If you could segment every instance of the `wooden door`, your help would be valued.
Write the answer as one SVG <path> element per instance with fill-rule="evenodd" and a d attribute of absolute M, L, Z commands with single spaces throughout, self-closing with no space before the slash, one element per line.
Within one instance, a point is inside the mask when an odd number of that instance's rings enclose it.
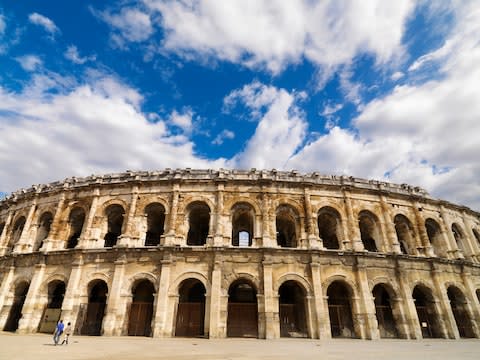
<path fill-rule="evenodd" d="M 22 300 L 16 300 L 12 305 L 6 322 L 4 327 L 4 331 L 10 331 L 15 332 L 18 328 L 19 321 L 22 315 L 22 311 L 24 300 L 25 299 L 20 299 Z"/>
<path fill-rule="evenodd" d="M 42 317 L 39 328 L 39 332 L 44 333 L 49 333 L 49 334 L 54 332 L 57 324 L 60 319 L 61 315 L 61 309 L 57 308 L 46 308 Z"/>
<path fill-rule="evenodd" d="M 432 326 L 428 312 L 428 310 L 426 306 L 417 306 L 416 308 L 419 321 L 423 338 L 431 338 L 433 337 Z"/>
<path fill-rule="evenodd" d="M 258 312 L 256 303 L 228 303 L 228 309 L 227 336 L 232 337 L 251 337 L 258 338 Z"/>
<path fill-rule="evenodd" d="M 102 324 L 103 320 L 105 307 L 105 303 L 88 303 L 87 310 L 84 324 L 82 327 L 82 335 L 101 335 Z"/>
<path fill-rule="evenodd" d="M 204 325 L 205 307 L 205 303 L 197 302 L 184 302 L 178 304 L 177 315 L 176 327 L 175 336 L 193 337 L 202 336 L 204 335 Z"/>
<path fill-rule="evenodd" d="M 394 338 L 398 337 L 397 334 L 395 323 L 392 311 L 390 306 L 384 305 L 376 305 L 376 313 L 378 325 L 379 330 L 381 338 Z"/>
<path fill-rule="evenodd" d="M 340 304 L 341 305 L 337 305 L 332 304 L 328 306 L 329 310 L 329 314 L 331 327 L 331 331 L 332 337 L 338 337 L 355 338 L 355 333 L 353 327 L 353 322 L 349 306 Z"/>
<path fill-rule="evenodd" d="M 469 317 L 464 309 L 460 307 L 454 306 L 452 306 L 452 310 L 456 323 L 459 333 L 460 337 L 471 338 L 475 337 L 471 326 L 471 322 Z"/>
<path fill-rule="evenodd" d="M 128 336 L 151 336 L 151 325 L 153 310 L 153 304 L 149 302 L 135 302 L 131 304 L 129 321 Z"/>

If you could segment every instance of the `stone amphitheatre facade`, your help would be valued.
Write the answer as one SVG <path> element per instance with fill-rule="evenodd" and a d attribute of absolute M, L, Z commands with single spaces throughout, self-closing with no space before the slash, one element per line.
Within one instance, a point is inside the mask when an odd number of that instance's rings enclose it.
<path fill-rule="evenodd" d="M 455 338 L 480 336 L 480 214 L 468 208 L 432 198 L 420 188 L 341 176 L 324 176 L 317 173 L 301 174 L 294 171 L 176 170 L 151 171 L 68 179 L 15 192 L 0 203 L 0 329 L 22 333 L 51 332 L 59 318 L 72 323 L 75 333 L 87 335 L 129 335 L 163 337 L 183 336 L 276 338 L 281 337 L 304 337 L 315 338 L 346 337 L 372 339 L 387 337 L 417 339 L 428 337 Z"/>

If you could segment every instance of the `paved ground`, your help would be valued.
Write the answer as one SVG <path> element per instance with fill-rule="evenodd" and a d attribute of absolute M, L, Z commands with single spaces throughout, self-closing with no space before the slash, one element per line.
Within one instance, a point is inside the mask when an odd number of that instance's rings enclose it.
<path fill-rule="evenodd" d="M 51 336 L 42 334 L 22 335 L 0 332 L 0 360 L 21 359 L 44 360 L 61 359 L 75 360 L 80 359 L 84 360 L 103 359 L 128 360 L 139 359 L 143 360 L 158 359 L 181 360 L 208 360 L 212 359 L 233 360 L 260 359 L 276 360 L 331 359 L 347 359 L 358 360 L 383 358 L 390 360 L 406 359 L 411 360 L 418 359 L 425 360 L 480 359 L 480 340 L 424 340 L 420 341 L 392 340 L 369 341 L 338 339 L 326 341 L 299 339 L 259 340 L 249 339 L 223 339 L 219 340 L 197 339 L 162 339 L 123 337 L 72 337 L 69 346 L 53 346 Z"/>

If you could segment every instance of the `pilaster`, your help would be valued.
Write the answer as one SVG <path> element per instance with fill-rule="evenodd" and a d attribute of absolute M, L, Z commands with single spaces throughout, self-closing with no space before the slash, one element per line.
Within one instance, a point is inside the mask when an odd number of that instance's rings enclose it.
<path fill-rule="evenodd" d="M 50 251 L 56 249 L 61 249 L 65 247 L 65 242 L 58 239 L 58 235 L 60 232 L 61 227 L 63 227 L 66 221 L 62 217 L 65 199 L 65 193 L 62 193 L 59 200 L 51 226 L 51 228 L 47 238 L 43 242 L 43 244 L 40 250 L 43 251 Z"/>
<path fill-rule="evenodd" d="M 359 305 L 360 311 L 357 315 L 363 319 L 362 323 L 364 324 L 365 328 L 364 332 L 367 339 L 379 339 L 378 323 L 376 317 L 375 305 L 373 296 L 369 288 L 368 279 L 366 269 L 367 266 L 362 259 L 357 257 L 357 263 L 354 270 L 359 291 Z"/>
<path fill-rule="evenodd" d="M 35 213 L 37 202 L 36 198 L 33 200 L 29 210 L 23 230 L 19 240 L 14 246 L 14 253 L 20 253 L 27 252 L 32 249 L 33 244 L 30 244 L 30 230 L 33 219 Z"/>
<path fill-rule="evenodd" d="M 27 333 L 36 332 L 40 320 L 41 312 L 37 305 L 38 298 L 40 286 L 42 284 L 46 267 L 45 262 L 35 264 L 35 268 L 29 288 L 22 310 L 22 316 L 20 319 L 17 332 L 23 334 Z"/>
<path fill-rule="evenodd" d="M 107 336 L 117 336 L 121 335 L 121 324 L 126 313 L 124 309 L 120 307 L 121 293 L 125 271 L 126 259 L 124 256 L 115 261 L 113 277 L 111 287 L 108 298 L 107 310 L 103 322 L 103 333 Z"/>
<path fill-rule="evenodd" d="M 172 265 L 172 261 L 169 254 L 164 256 L 163 260 L 161 262 L 161 271 L 157 288 L 158 288 L 156 301 L 157 301 L 155 309 L 154 319 L 153 334 L 154 337 L 168 337 L 172 335 L 171 332 L 167 332 L 167 326 L 166 322 L 168 307 L 168 299 L 169 295 L 168 293 L 170 281 L 170 268 Z"/>

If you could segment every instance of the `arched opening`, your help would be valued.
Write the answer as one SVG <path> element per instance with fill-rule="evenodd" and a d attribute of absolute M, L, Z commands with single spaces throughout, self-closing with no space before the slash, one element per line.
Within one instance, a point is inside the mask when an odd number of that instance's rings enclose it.
<path fill-rule="evenodd" d="M 145 241 L 145 246 L 156 246 L 160 244 L 160 238 L 164 232 L 165 214 L 165 210 L 164 206 L 158 203 L 153 203 L 148 205 L 145 209 L 145 214 L 147 218 L 147 229 Z"/>
<path fill-rule="evenodd" d="M 388 292 L 383 284 L 379 284 L 374 287 L 372 292 L 374 299 L 377 320 L 380 337 L 385 338 L 398 338 L 398 333 L 395 320 L 393 314 L 391 300 L 389 292 Z"/>
<path fill-rule="evenodd" d="M 19 321 L 22 316 L 22 310 L 29 288 L 29 283 L 24 281 L 19 283 L 15 286 L 13 302 L 10 309 L 7 320 L 4 327 L 4 331 L 15 332 L 18 328 Z"/>
<path fill-rule="evenodd" d="M 465 338 L 474 338 L 475 334 L 472 325 L 471 319 L 466 306 L 467 302 L 463 293 L 457 288 L 451 285 L 447 290 L 447 294 L 450 301 L 450 305 L 453 313 L 460 337 Z"/>
<path fill-rule="evenodd" d="M 11 248 L 20 240 L 25 224 L 26 220 L 27 219 L 23 216 L 16 221 L 13 227 L 9 246 Z"/>
<path fill-rule="evenodd" d="M 290 206 L 286 205 L 281 205 L 277 208 L 276 215 L 276 231 L 277 245 L 281 247 L 286 247 L 293 248 L 297 247 L 297 227 L 298 215 L 296 211 Z"/>
<path fill-rule="evenodd" d="M 5 228 L 5 222 L 1 222 L 3 223 L 0 223 L 0 238 L 1 236 L 2 235 Z"/>
<path fill-rule="evenodd" d="M 48 296 L 48 301 L 41 320 L 39 328 L 39 331 L 43 333 L 52 333 L 55 329 L 57 323 L 60 319 L 61 314 L 61 310 L 66 289 L 66 286 L 64 282 L 59 280 L 56 280 L 49 283 L 47 288 Z"/>
<path fill-rule="evenodd" d="M 103 321 L 107 298 L 108 288 L 106 283 L 102 280 L 92 281 L 89 285 L 90 290 L 89 293 L 88 302 L 85 317 L 81 331 L 81 335 L 90 335 L 97 336 L 101 335 Z"/>
<path fill-rule="evenodd" d="M 105 242 L 104 247 L 111 247 L 115 246 L 117 242 L 119 237 L 122 233 L 122 229 L 125 212 L 122 206 L 117 204 L 113 204 L 108 206 L 105 211 L 107 218 L 107 232 L 104 238 Z"/>
<path fill-rule="evenodd" d="M 365 250 L 372 252 L 377 252 L 379 248 L 378 244 L 380 243 L 380 234 L 378 225 L 378 221 L 375 215 L 368 211 L 363 210 L 359 214 L 359 226 L 361 235 L 361 239 L 364 246 Z"/>
<path fill-rule="evenodd" d="M 205 300 L 206 290 L 202 282 L 196 279 L 188 279 L 183 281 L 179 288 L 179 300 L 177 310 L 175 336 L 192 337 L 204 336 Z"/>
<path fill-rule="evenodd" d="M 154 296 L 155 290 L 153 284 L 148 280 L 141 280 L 132 288 L 132 301 L 130 309 L 128 329 L 128 336 L 152 336 L 151 326 L 153 311 Z"/>
<path fill-rule="evenodd" d="M 234 246 L 247 247 L 252 245 L 252 241 L 254 232 L 254 211 L 251 205 L 244 203 L 236 203 L 232 208 L 232 245 Z"/>
<path fill-rule="evenodd" d="M 81 235 L 84 223 L 85 217 L 85 213 L 82 208 L 76 207 L 70 212 L 69 219 L 69 226 L 70 230 L 66 246 L 67 249 L 71 249 L 75 248 L 78 244 L 79 239 Z"/>
<path fill-rule="evenodd" d="M 331 332 L 332 337 L 355 338 L 355 334 L 351 306 L 351 291 L 342 281 L 334 281 L 327 289 L 328 304 Z"/>
<path fill-rule="evenodd" d="M 196 202 L 189 205 L 188 210 L 189 229 L 187 237 L 187 245 L 194 246 L 200 246 L 205 245 L 209 232 L 210 213 L 210 209 L 206 203 L 200 202 Z"/>
<path fill-rule="evenodd" d="M 306 318 L 306 302 L 305 291 L 294 281 L 287 281 L 281 285 L 279 289 L 279 306 L 280 328 L 280 333 L 281 337 L 308 337 L 307 323 Z"/>
<path fill-rule="evenodd" d="M 238 280 L 230 286 L 229 291 L 227 325 L 227 337 L 249 337 L 258 338 L 258 316 L 257 293 L 255 288 L 246 280 Z"/>
<path fill-rule="evenodd" d="M 465 254 L 465 239 L 463 233 L 458 224 L 454 223 L 451 227 L 451 230 L 454 236 L 458 249 L 462 251 L 463 254 Z"/>
<path fill-rule="evenodd" d="M 341 228 L 340 223 L 341 225 L 340 215 L 335 209 L 328 207 L 324 207 L 319 211 L 318 216 L 318 221 L 319 237 L 323 240 L 323 244 L 324 248 L 329 249 L 339 249 L 340 247 L 339 240 Z"/>
<path fill-rule="evenodd" d="M 430 289 L 423 286 L 417 285 L 414 289 L 412 296 L 414 300 L 418 318 L 423 338 L 441 338 L 442 336 L 439 325 L 437 312 L 436 312 L 434 299 Z"/>
<path fill-rule="evenodd" d="M 427 233 L 427 235 L 431 244 L 436 255 L 440 256 L 444 256 L 445 255 L 445 251 L 443 246 L 442 245 L 441 232 L 440 227 L 436 221 L 432 219 L 427 219 L 425 222 L 425 226 Z"/>
<path fill-rule="evenodd" d="M 480 289 L 477 289 L 476 292 L 477 299 L 480 304 Z"/>
<path fill-rule="evenodd" d="M 408 218 L 401 214 L 399 214 L 394 217 L 394 222 L 397 238 L 400 245 L 401 252 L 404 254 L 414 254 L 415 242 L 415 237 L 412 224 Z"/>
<path fill-rule="evenodd" d="M 35 242 L 33 249 L 33 251 L 38 251 L 43 245 L 43 241 L 48 237 L 53 219 L 53 215 L 49 212 L 44 212 L 40 218 L 36 235 Z"/>
<path fill-rule="evenodd" d="M 472 232 L 479 246 L 480 246 L 480 235 L 479 231 L 474 228 L 472 228 Z M 1 226 L 0 224 L 0 228 L 1 230 Z M 1 232 L 0 230 L 0 234 L 1 236 Z"/>

